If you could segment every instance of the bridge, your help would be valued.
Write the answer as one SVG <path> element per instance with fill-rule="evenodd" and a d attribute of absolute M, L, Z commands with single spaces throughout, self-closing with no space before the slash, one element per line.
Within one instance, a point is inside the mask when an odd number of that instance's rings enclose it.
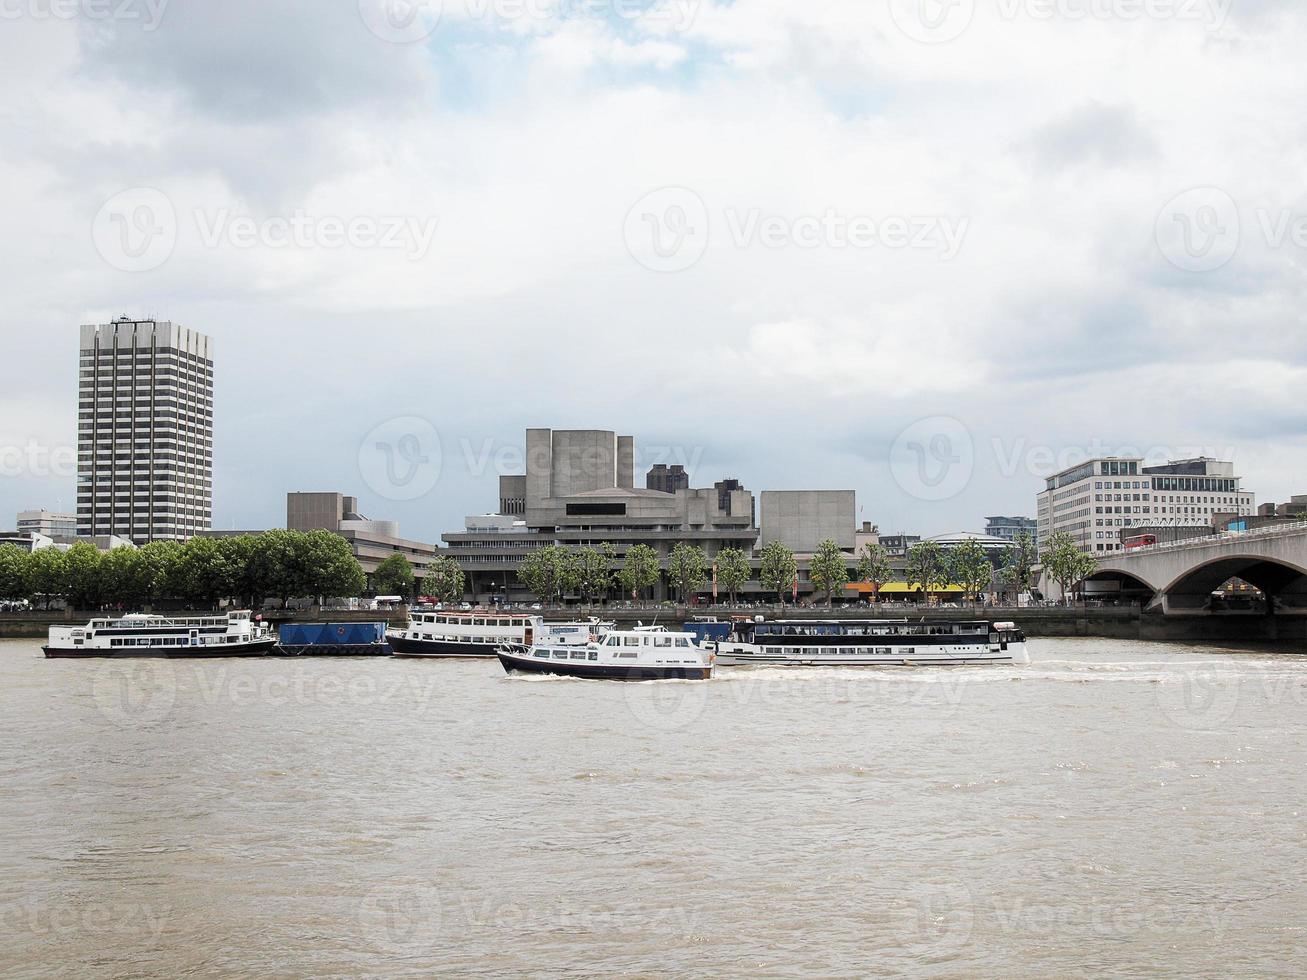
<path fill-rule="evenodd" d="M 1231 578 L 1238 578 L 1261 590 L 1268 599 L 1268 611 L 1307 614 L 1307 521 L 1265 527 L 1245 532 L 1219 533 L 1206 537 L 1143 547 L 1102 559 L 1095 573 L 1087 579 L 1086 594 L 1119 587 L 1121 595 L 1140 599 L 1149 610 L 1167 613 L 1194 613 L 1212 610 L 1212 594 Z"/>

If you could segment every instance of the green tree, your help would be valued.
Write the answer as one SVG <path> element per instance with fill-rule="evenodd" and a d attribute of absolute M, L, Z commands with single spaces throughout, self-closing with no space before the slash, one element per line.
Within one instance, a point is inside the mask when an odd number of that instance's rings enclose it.
<path fill-rule="evenodd" d="M 142 572 L 143 563 L 139 549 L 131 547 L 118 547 L 104 554 L 99 565 L 101 599 L 106 604 L 131 608 L 138 606 L 146 598 Z"/>
<path fill-rule="evenodd" d="M 77 542 L 65 553 L 64 560 L 65 594 L 71 606 L 76 609 L 93 610 L 100 607 L 102 553 L 90 542 Z"/>
<path fill-rule="evenodd" d="M 640 598 L 645 590 L 653 587 L 658 582 L 661 572 L 661 563 L 657 552 L 648 545 L 637 544 L 628 549 L 623 566 L 619 574 L 619 580 L 624 590 L 634 598 Z"/>
<path fill-rule="evenodd" d="M 291 597 L 308 595 L 312 591 L 307 576 L 307 545 L 304 533 L 278 529 L 272 529 L 258 536 L 256 548 L 252 556 L 252 566 L 248 571 L 261 596 L 278 598 L 284 608 Z"/>
<path fill-rule="evenodd" d="M 784 604 L 786 592 L 791 591 L 797 576 L 797 562 L 793 552 L 781 542 L 773 541 L 762 550 L 759 579 L 764 590 L 777 593 L 780 603 Z"/>
<path fill-rule="evenodd" d="M 436 555 L 428 565 L 427 575 L 424 581 L 424 589 L 443 603 L 452 603 L 462 599 L 465 589 L 465 575 L 458 562 L 448 555 Z"/>
<path fill-rule="evenodd" d="M 561 599 L 576 583 L 576 560 L 573 553 L 563 546 L 553 545 L 531 551 L 518 567 L 518 577 L 538 599 L 547 604 Z"/>
<path fill-rule="evenodd" d="M 350 597 L 362 595 L 366 587 L 366 576 L 354 555 L 349 542 L 335 533 L 325 530 L 314 530 L 303 534 L 296 547 L 304 591 L 300 594 L 322 599 L 330 597 Z"/>
<path fill-rule="evenodd" d="M 220 556 L 227 569 L 229 593 L 247 607 L 253 609 L 261 605 L 263 600 L 262 585 L 258 579 L 257 553 L 260 546 L 258 535 L 239 535 L 216 539 Z"/>
<path fill-rule="evenodd" d="M 826 594 L 827 607 L 831 608 L 834 593 L 842 589 L 848 581 L 848 558 L 833 539 L 824 539 L 818 546 L 810 561 L 810 577 L 815 586 Z"/>
<path fill-rule="evenodd" d="M 136 572 L 143 601 L 153 605 L 163 598 L 179 595 L 177 570 L 183 545 L 173 541 L 157 541 L 145 544 L 138 551 Z"/>
<path fill-rule="evenodd" d="M 0 545 L 0 600 L 13 601 L 25 598 L 29 595 L 28 580 L 28 553 L 13 544 Z"/>
<path fill-rule="evenodd" d="M 717 553 L 715 561 L 717 579 L 719 588 L 726 590 L 733 605 L 736 601 L 738 593 L 750 580 L 752 573 L 749 557 L 741 549 L 726 548 Z"/>
<path fill-rule="evenodd" d="M 888 552 L 882 545 L 869 543 L 863 546 L 858 558 L 857 571 L 859 579 L 872 585 L 875 590 L 873 594 L 874 601 L 878 601 L 880 588 L 892 578 L 893 572 Z"/>
<path fill-rule="evenodd" d="M 28 557 L 27 568 L 27 587 L 33 602 L 40 602 L 48 609 L 52 602 L 66 598 L 68 594 L 67 566 L 65 553 L 54 547 L 38 549 Z"/>
<path fill-rule="evenodd" d="M 206 537 L 194 537 L 187 541 L 180 550 L 173 574 L 177 597 L 200 606 L 216 606 L 218 601 L 231 594 L 233 577 L 221 548 L 215 539 Z"/>
<path fill-rule="evenodd" d="M 669 578 L 677 586 L 679 599 L 684 604 L 688 604 L 696 592 L 707 582 L 709 570 L 708 560 L 702 549 L 686 542 L 678 542 L 670 552 L 668 564 Z"/>
<path fill-rule="evenodd" d="M 1028 532 L 1022 531 L 1016 537 L 1015 546 L 1008 555 L 1008 562 L 1000 571 L 1000 576 L 1005 586 L 1020 594 L 1030 592 L 1033 582 L 1033 566 L 1037 563 L 1038 557 L 1032 538 Z"/>
<path fill-rule="evenodd" d="M 938 543 L 931 541 L 923 541 L 913 545 L 908 551 L 906 572 L 909 588 L 920 586 L 924 599 L 928 600 L 930 592 L 944 587 L 948 582 L 948 574 L 944 557 Z"/>
<path fill-rule="evenodd" d="M 578 593 L 589 602 L 605 599 L 613 584 L 613 572 L 611 567 L 615 554 L 612 544 L 605 543 L 600 550 L 585 548 L 576 553 L 575 561 L 576 573 L 576 585 Z"/>
<path fill-rule="evenodd" d="M 974 605 L 980 592 L 988 589 L 993 579 L 994 569 L 983 547 L 975 539 L 969 539 L 951 549 L 950 559 L 951 575 L 954 582 L 962 587 Z"/>
<path fill-rule="evenodd" d="M 1081 550 L 1072 536 L 1063 530 L 1053 534 L 1046 543 L 1046 548 L 1041 560 L 1050 577 L 1058 583 L 1063 602 L 1067 601 L 1074 589 L 1093 573 L 1097 566 L 1097 559 Z"/>
<path fill-rule="evenodd" d="M 397 595 L 407 598 L 413 597 L 415 593 L 415 579 L 412 565 L 405 555 L 397 553 L 382 560 L 373 574 L 373 588 L 377 595 Z"/>

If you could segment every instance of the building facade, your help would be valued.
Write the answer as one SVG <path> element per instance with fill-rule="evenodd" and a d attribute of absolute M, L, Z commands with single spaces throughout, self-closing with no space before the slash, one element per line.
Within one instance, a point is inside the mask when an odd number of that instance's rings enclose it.
<path fill-rule="evenodd" d="M 1232 463 L 1203 458 L 1172 461 L 1162 465 L 1145 466 L 1141 457 L 1093 459 L 1049 477 L 1037 500 L 1040 541 L 1047 542 L 1052 534 L 1066 531 L 1083 551 L 1099 555 L 1124 550 L 1120 529 L 1144 525 L 1180 527 L 1210 527 L 1219 515 L 1245 516 L 1254 514 L 1254 494 L 1243 490 Z"/>
<path fill-rule="evenodd" d="M 155 540 L 185 540 L 211 527 L 213 443 L 213 342 L 208 336 L 170 322 L 121 318 L 113 323 L 81 326 L 79 377 L 77 535 L 84 537 L 115 535 L 140 544 Z"/>
<path fill-rule="evenodd" d="M 812 555 L 823 540 L 834 540 L 841 549 L 853 552 L 856 542 L 856 493 L 852 490 L 813 490 L 787 491 L 762 491 L 761 496 L 761 548 L 778 541 L 799 555 Z"/>
<path fill-rule="evenodd" d="M 60 513 L 43 510 L 32 510 L 17 513 L 16 528 L 19 533 L 28 533 L 37 534 L 54 539 L 64 539 L 76 537 L 77 531 L 77 519 L 75 514 Z"/>

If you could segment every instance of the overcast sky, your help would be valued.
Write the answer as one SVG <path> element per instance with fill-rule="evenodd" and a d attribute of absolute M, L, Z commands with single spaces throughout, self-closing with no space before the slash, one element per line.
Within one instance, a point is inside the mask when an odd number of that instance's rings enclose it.
<path fill-rule="evenodd" d="M 1293 0 L 700 0 L 451 0 L 408 7 L 370 0 L 5 0 L 0 25 L 0 260 L 5 288 L 0 526 L 24 506 L 74 507 L 77 324 L 121 316 L 167 318 L 216 338 L 215 526 L 280 526 L 287 489 L 353 491 L 367 516 L 399 519 L 406 534 L 428 540 L 497 505 L 496 471 L 517 469 L 526 426 L 616 429 L 636 436 L 641 463 L 687 462 L 697 486 L 736 476 L 750 488 L 855 488 L 863 519 L 923 534 L 981 528 L 986 514 L 1032 514 L 1042 474 L 1092 453 L 1136 450 L 1153 458 L 1205 452 L 1231 458 L 1260 503 L 1307 491 L 1303 268 L 1307 253 L 1306 13 Z"/>

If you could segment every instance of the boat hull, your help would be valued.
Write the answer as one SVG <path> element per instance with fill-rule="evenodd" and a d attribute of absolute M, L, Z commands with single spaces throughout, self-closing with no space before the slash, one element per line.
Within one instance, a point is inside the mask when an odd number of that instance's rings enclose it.
<path fill-rule="evenodd" d="M 47 645 L 42 647 L 45 658 L 60 659 L 204 659 L 266 656 L 272 653 L 277 641 L 274 636 L 245 643 L 238 643 L 207 646 L 155 646 L 136 648 L 121 648 L 104 649 Z"/>
<path fill-rule="evenodd" d="M 469 658 L 488 659 L 496 656 L 495 646 L 489 644 L 442 640 L 416 640 L 388 633 L 386 639 L 394 656 L 407 657 L 421 657 L 454 659 Z"/>
<path fill-rule="evenodd" d="M 634 665 L 611 665 L 585 661 L 546 661 L 530 657 L 523 657 L 501 651 L 497 655 L 506 673 L 538 674 L 571 677 L 581 679 L 631 681 L 670 680 L 709 680 L 712 674 L 713 667 Z"/>
<path fill-rule="evenodd" d="M 760 651 L 721 646 L 717 652 L 717 665 L 723 666 L 873 667 L 882 666 L 947 666 L 1026 665 L 1030 661 L 1024 644 L 1009 644 L 1006 649 L 968 649 L 956 646 L 923 647 L 918 645 L 911 652 L 890 648 L 886 653 L 840 653 L 838 648 L 816 652 L 767 654 Z"/>
<path fill-rule="evenodd" d="M 273 653 L 278 656 L 295 657 L 301 656 L 312 657 L 360 657 L 391 656 L 392 650 L 388 643 L 366 644 L 278 644 Z"/>

